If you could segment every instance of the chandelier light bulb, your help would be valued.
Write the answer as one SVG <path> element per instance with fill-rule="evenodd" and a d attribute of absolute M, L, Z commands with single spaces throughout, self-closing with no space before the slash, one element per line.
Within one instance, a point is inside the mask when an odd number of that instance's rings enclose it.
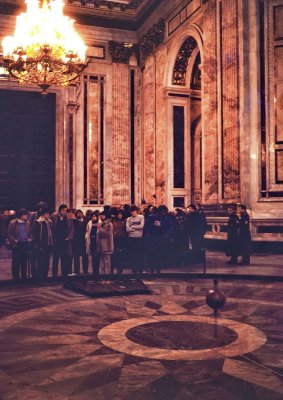
<path fill-rule="evenodd" d="M 17 16 L 14 35 L 6 37 L 2 42 L 4 63 L 6 63 L 8 71 L 13 77 L 17 78 L 20 84 L 28 84 L 32 83 L 36 84 L 42 88 L 45 95 L 47 88 L 53 85 L 66 86 L 72 81 L 78 78 L 79 74 L 86 65 L 86 47 L 78 34 L 74 28 L 74 21 L 63 14 L 64 1 L 60 0 L 41 1 L 35 0 L 26 0 L 27 7 L 27 11 Z"/>

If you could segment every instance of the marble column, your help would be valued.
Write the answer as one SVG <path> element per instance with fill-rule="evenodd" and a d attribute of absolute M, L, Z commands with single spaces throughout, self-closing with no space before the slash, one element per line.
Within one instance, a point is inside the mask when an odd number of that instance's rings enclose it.
<path fill-rule="evenodd" d="M 74 129 L 75 123 L 74 114 L 75 114 L 79 107 L 79 105 L 74 101 L 69 101 L 67 105 L 67 109 L 68 113 L 67 115 L 68 143 L 68 151 L 69 173 L 69 207 L 74 207 L 74 137 L 75 127 Z"/>
<path fill-rule="evenodd" d="M 204 40 L 204 47 L 202 68 L 203 90 L 203 99 L 202 106 L 204 134 L 204 148 L 203 152 L 204 162 L 204 174 L 203 197 L 205 204 L 212 204 L 218 201 L 218 150 L 217 127 L 217 58 L 216 33 L 216 1 L 213 0 L 208 3 L 207 9 L 204 14 L 204 32 L 203 36 Z"/>
<path fill-rule="evenodd" d="M 258 33 L 260 17 L 258 4 L 258 0 L 239 0 L 239 7 L 239 95 L 241 100 L 239 104 L 240 152 L 240 190 L 241 200 L 249 209 L 252 205 L 252 202 L 258 203 L 260 171 L 259 156 L 261 124 L 261 105 L 259 99 L 261 95 L 260 76 L 260 67 L 259 63 L 260 55 L 260 47 L 259 45 L 260 37 Z"/>
<path fill-rule="evenodd" d="M 221 70 L 221 103 L 222 137 L 222 162 L 223 196 L 224 200 L 232 201 L 236 201 L 240 199 L 240 159 L 239 126 L 239 65 L 238 42 L 238 0 L 225 0 L 220 3 L 220 29 L 221 35 L 220 39 L 221 57 L 221 62 L 220 66 Z"/>
<path fill-rule="evenodd" d="M 135 179 L 134 185 L 135 191 L 135 201 L 137 204 L 141 204 L 142 196 L 142 159 L 143 155 L 142 142 L 142 94 L 141 92 L 142 88 L 141 84 L 142 78 L 141 70 L 138 66 L 135 70 L 135 151 L 134 155 L 135 159 L 135 163 L 134 167 L 135 169 L 134 173 Z"/>
<path fill-rule="evenodd" d="M 99 205 L 101 199 L 102 193 L 100 193 L 100 178 L 101 180 L 100 169 L 101 162 L 100 155 L 101 138 L 100 115 L 100 95 L 100 89 L 101 91 L 100 82 L 98 79 L 93 80 L 89 79 L 87 86 L 87 94 L 88 98 L 87 103 L 87 159 L 87 202 L 97 201 Z"/>
<path fill-rule="evenodd" d="M 166 176 L 168 157 L 168 150 L 167 152 L 168 144 L 167 133 L 166 106 L 164 100 L 163 86 L 164 77 L 164 73 L 166 61 L 166 50 L 163 46 L 156 50 L 155 54 L 156 72 L 156 113 L 156 149 L 155 147 L 156 155 L 156 176 L 155 180 L 156 190 L 156 201 L 158 204 L 162 204 L 166 202 L 166 189 L 167 176 Z"/>
<path fill-rule="evenodd" d="M 119 204 L 130 203 L 130 113 L 130 99 L 129 76 L 129 67 L 127 64 L 117 63 L 113 63 L 113 77 L 112 100 L 112 204 Z"/>
<path fill-rule="evenodd" d="M 155 191 L 155 151 L 156 143 L 155 145 L 156 108 L 155 95 L 156 97 L 155 86 L 155 79 L 156 75 L 155 68 L 155 57 L 151 54 L 146 60 L 143 72 L 143 144 L 144 148 L 143 165 L 143 196 L 146 203 L 154 203 L 156 194 Z"/>

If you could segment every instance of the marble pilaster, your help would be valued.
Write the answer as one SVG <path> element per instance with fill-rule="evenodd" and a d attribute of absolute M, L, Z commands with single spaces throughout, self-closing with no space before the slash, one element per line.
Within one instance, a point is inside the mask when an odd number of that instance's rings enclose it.
<path fill-rule="evenodd" d="M 239 70 L 238 47 L 238 19 L 237 0 L 228 0 L 220 3 L 220 28 L 222 33 L 220 38 L 221 54 L 221 102 L 222 138 L 222 168 L 223 174 L 222 178 L 223 192 L 223 196 L 224 200 L 240 200 L 240 195 L 239 191 L 240 187 L 239 177 L 240 173 L 239 132 L 238 124 L 239 112 Z"/>
<path fill-rule="evenodd" d="M 203 87 L 203 99 L 202 106 L 204 134 L 204 143 L 203 160 L 204 172 L 203 199 L 206 204 L 212 204 L 218 201 L 218 149 L 217 126 L 217 58 L 216 31 L 216 0 L 211 0 L 208 4 L 204 16 L 204 24 L 205 28 L 203 36 L 204 44 L 202 73 Z"/>
<path fill-rule="evenodd" d="M 141 204 L 142 195 L 141 191 L 142 187 L 142 159 L 143 155 L 142 140 L 141 132 L 142 128 L 142 96 L 141 89 L 142 91 L 141 84 L 141 73 L 140 68 L 136 68 L 135 71 L 135 148 L 134 155 L 135 159 L 134 172 L 135 181 L 134 183 L 135 197 L 135 201 L 137 204 Z"/>
<path fill-rule="evenodd" d="M 88 91 L 87 114 L 88 112 L 87 131 L 88 142 L 87 146 L 88 158 L 87 162 L 88 176 L 88 197 L 87 195 L 89 201 L 100 201 L 100 196 L 101 196 L 99 188 L 100 184 L 100 162 L 101 164 L 100 155 L 100 95 L 100 85 L 98 80 L 93 81 L 89 81 L 88 86 Z"/>
<path fill-rule="evenodd" d="M 155 63 L 156 61 L 154 55 L 150 55 L 146 60 L 143 72 L 143 83 L 142 81 L 143 89 L 143 144 L 144 148 L 143 173 L 143 196 L 146 203 L 154 203 L 156 194 L 155 191 L 155 176 L 156 174 L 155 169 L 156 155 L 155 151 L 156 145 L 155 139 L 156 116 L 156 98 L 155 83 L 156 73 L 155 69 L 156 67 Z"/>
<path fill-rule="evenodd" d="M 166 127 L 166 108 L 164 100 L 163 88 L 164 74 L 164 68 L 166 61 L 166 50 L 163 46 L 157 50 L 155 54 L 156 64 L 156 110 L 158 110 L 157 114 L 156 133 L 156 176 L 155 180 L 156 190 L 156 201 L 159 205 L 165 203 L 166 195 L 166 186 L 167 178 L 166 174 L 167 168 L 166 164 L 168 163 L 168 150 L 167 152 L 168 144 L 168 133 Z"/>
<path fill-rule="evenodd" d="M 130 203 L 130 131 L 130 117 L 129 113 L 130 107 L 130 99 L 129 95 L 130 91 L 129 84 L 129 66 L 125 64 L 113 63 L 113 76 L 112 99 L 112 204 Z"/>
<path fill-rule="evenodd" d="M 75 115 L 80 105 L 76 101 L 76 86 L 74 85 L 69 88 L 69 100 L 67 104 L 67 125 L 68 133 L 67 131 L 68 139 L 68 146 L 69 168 L 69 207 L 74 207 L 74 168 L 75 162 L 74 155 L 74 144 L 75 122 Z"/>
<path fill-rule="evenodd" d="M 259 20 L 259 12 L 257 0 L 248 1 L 242 0 L 239 3 L 239 27 L 238 31 L 239 39 L 239 95 L 241 100 L 239 104 L 240 153 L 240 187 L 241 201 L 249 207 L 253 202 L 257 203 L 259 191 L 260 164 L 258 159 L 259 133 L 261 130 L 261 116 L 260 103 L 258 100 L 260 96 L 260 73 L 258 61 L 260 54 L 258 29 L 257 25 Z"/>

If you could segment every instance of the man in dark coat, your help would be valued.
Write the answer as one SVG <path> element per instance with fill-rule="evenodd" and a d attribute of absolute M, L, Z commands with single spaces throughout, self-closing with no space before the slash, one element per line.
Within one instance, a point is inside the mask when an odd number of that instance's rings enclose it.
<path fill-rule="evenodd" d="M 250 221 L 249 216 L 246 210 L 246 206 L 243 204 L 239 205 L 240 211 L 240 216 L 239 237 L 239 254 L 242 255 L 242 261 L 239 263 L 242 265 L 248 265 L 250 264 L 251 242 L 251 235 L 250 231 L 249 222 Z"/>
<path fill-rule="evenodd" d="M 148 262 L 150 269 L 152 273 L 160 273 L 161 268 L 167 266 L 171 248 L 172 247 L 174 230 L 174 225 L 172 217 L 168 212 L 168 208 L 164 205 L 160 205 L 157 210 L 156 214 L 153 214 L 149 216 L 146 222 L 145 233 L 146 240 L 148 252 Z"/>
<path fill-rule="evenodd" d="M 52 226 L 54 247 L 53 254 L 53 265 L 52 269 L 53 277 L 57 277 L 58 271 L 59 257 L 61 260 L 61 267 L 62 275 L 66 276 L 71 273 L 72 253 L 71 244 L 73 237 L 74 233 L 74 229 L 73 220 L 67 216 L 68 209 L 67 205 L 63 204 L 59 206 L 58 213 L 52 215 Z"/>
<path fill-rule="evenodd" d="M 30 222 L 31 231 L 33 236 L 35 223 L 37 221 L 40 216 L 42 216 L 42 211 L 48 209 L 48 206 L 46 202 L 40 201 L 40 202 L 36 204 L 36 208 L 35 211 L 30 212 L 28 217 L 28 221 Z M 34 242 L 33 241 L 31 248 L 30 263 L 31 261 L 31 273 L 34 278 L 37 278 L 37 254 L 38 256 L 37 250 L 34 246 Z"/>
<path fill-rule="evenodd" d="M 231 205 L 229 209 L 230 213 L 227 229 L 226 255 L 231 257 L 230 260 L 226 263 L 229 265 L 237 265 L 238 263 L 237 259 L 239 254 L 239 239 L 240 217 L 240 212 L 236 205 Z"/>
<path fill-rule="evenodd" d="M 74 262 L 74 272 L 79 275 L 80 271 L 80 259 L 82 256 L 82 261 L 83 273 L 86 274 L 88 273 L 88 256 L 86 252 L 86 244 L 85 239 L 87 222 L 85 219 L 82 211 L 78 210 L 76 213 L 76 217 L 73 219 L 74 229 L 74 234 L 72 242 L 72 246 Z"/>
<path fill-rule="evenodd" d="M 41 281 L 46 280 L 48 276 L 50 258 L 52 250 L 53 241 L 52 234 L 52 223 L 50 219 L 50 213 L 47 208 L 39 210 L 39 215 L 38 219 L 34 222 L 33 229 L 33 243 L 34 261 L 35 261 L 33 273 L 36 280 Z"/>
<path fill-rule="evenodd" d="M 200 263 L 202 260 L 202 255 L 201 251 L 203 247 L 203 238 L 206 231 L 206 218 L 203 212 L 198 212 L 196 206 L 192 203 L 188 208 L 189 211 L 187 221 L 187 231 L 191 247 L 191 255 L 192 255 L 191 259 L 192 263 Z"/>
<path fill-rule="evenodd" d="M 238 265 L 238 256 L 242 256 L 241 265 L 250 265 L 251 241 L 251 235 L 249 225 L 249 216 L 246 210 L 246 206 L 243 204 L 238 204 L 236 210 L 234 209 L 229 218 L 228 225 L 227 250 L 226 254 L 232 258 L 228 262 L 229 265 Z"/>
<path fill-rule="evenodd" d="M 9 225 L 7 235 L 8 239 L 12 246 L 12 275 L 14 279 L 27 279 L 27 271 L 28 253 L 30 244 L 32 240 L 30 225 L 28 221 L 28 211 L 24 209 L 20 209 L 17 214 L 17 219 L 12 220 Z"/>
<path fill-rule="evenodd" d="M 188 251 L 189 249 L 188 245 L 187 230 L 187 214 L 181 208 L 176 208 L 176 212 L 174 220 L 174 242 L 173 240 L 174 246 L 174 262 L 177 266 L 181 266 L 185 262 L 188 255 Z"/>

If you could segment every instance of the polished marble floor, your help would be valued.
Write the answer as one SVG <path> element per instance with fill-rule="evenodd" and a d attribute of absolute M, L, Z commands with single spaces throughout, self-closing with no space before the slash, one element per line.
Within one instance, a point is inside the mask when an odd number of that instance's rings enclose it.
<path fill-rule="evenodd" d="M 206 253 L 206 273 L 215 274 L 249 275 L 272 276 L 283 276 L 283 254 L 274 254 L 256 253 L 251 256 L 251 265 L 247 266 L 235 265 L 231 266 L 226 264 L 229 258 L 225 256 L 223 252 L 207 250 Z M 11 252 L 7 251 L 3 246 L 0 249 L 0 281 L 11 280 Z M 192 265 L 177 267 L 165 268 L 160 271 L 163 273 L 204 273 L 204 264 L 198 264 L 196 265 Z M 125 269 L 123 273 L 132 273 L 131 269 Z M 52 272 L 50 267 L 49 272 L 49 277 L 51 277 Z M 91 261 L 90 259 L 89 265 L 91 265 Z M 88 271 L 92 271 L 90 267 Z"/>
<path fill-rule="evenodd" d="M 158 279 L 143 282 L 151 289 L 151 294 L 92 299 L 65 289 L 58 283 L 41 286 L 9 286 L 0 291 L 0 400 L 183 400 L 278 400 L 283 398 L 283 283 L 278 282 L 228 281 L 219 281 L 219 286 L 227 298 L 216 327 L 212 311 L 205 303 L 206 294 L 214 286 L 211 280 Z"/>

